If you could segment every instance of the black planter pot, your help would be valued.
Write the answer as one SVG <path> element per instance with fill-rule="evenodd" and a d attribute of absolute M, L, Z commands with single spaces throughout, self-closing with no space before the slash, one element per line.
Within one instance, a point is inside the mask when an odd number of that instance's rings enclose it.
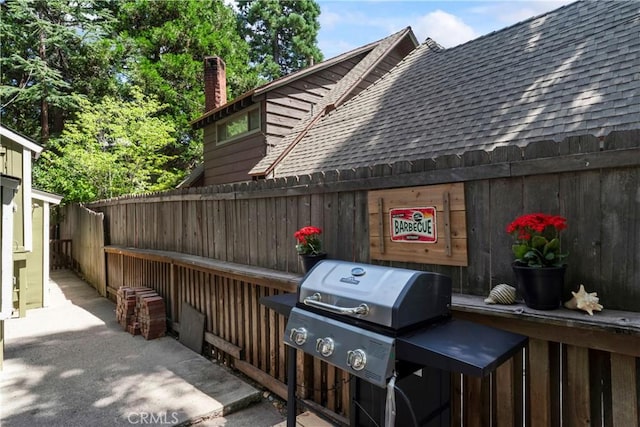
<path fill-rule="evenodd" d="M 512 267 L 516 278 L 517 288 L 525 303 L 528 307 L 539 310 L 550 310 L 557 309 L 561 303 L 566 266 L 558 267 L 531 267 L 514 263 Z"/>
<path fill-rule="evenodd" d="M 315 255 L 301 254 L 300 256 L 302 260 L 304 272 L 306 273 L 312 269 L 319 261 L 326 259 L 327 255 L 326 253 L 322 253 Z"/>

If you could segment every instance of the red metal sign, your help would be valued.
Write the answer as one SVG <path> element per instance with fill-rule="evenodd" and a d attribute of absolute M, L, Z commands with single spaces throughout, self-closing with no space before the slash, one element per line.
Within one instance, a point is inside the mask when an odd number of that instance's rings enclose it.
<path fill-rule="evenodd" d="M 436 211 L 435 207 L 414 207 L 412 208 L 395 208 L 389 210 L 390 221 L 391 240 L 395 242 L 428 243 L 437 243 Z"/>

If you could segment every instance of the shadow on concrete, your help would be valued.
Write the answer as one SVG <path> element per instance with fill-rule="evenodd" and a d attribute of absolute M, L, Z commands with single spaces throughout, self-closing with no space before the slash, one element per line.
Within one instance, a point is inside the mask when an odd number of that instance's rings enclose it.
<path fill-rule="evenodd" d="M 221 416 L 260 400 L 260 391 L 235 376 L 225 367 L 216 364 L 193 352 L 169 336 L 149 341 L 126 333 L 115 320 L 115 304 L 99 296 L 95 290 L 69 272 L 53 272 L 51 307 L 28 311 L 25 318 L 6 321 L 6 341 L 5 364 L 1 379 L 1 422 L 3 426 L 72 426 L 173 425 Z M 274 424 L 282 419 L 273 419 Z"/>

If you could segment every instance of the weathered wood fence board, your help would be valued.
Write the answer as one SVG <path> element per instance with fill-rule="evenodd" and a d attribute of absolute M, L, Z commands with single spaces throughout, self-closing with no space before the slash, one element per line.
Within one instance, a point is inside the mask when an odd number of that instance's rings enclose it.
<path fill-rule="evenodd" d="M 71 250 L 72 243 L 72 239 L 66 239 L 64 240 L 52 240 L 50 243 L 50 260 L 49 264 L 51 269 L 73 268 L 72 248 Z"/>
<path fill-rule="evenodd" d="M 454 316 L 531 336 L 528 347 L 503 364 L 492 374 L 482 379 L 451 374 L 452 402 L 452 426 L 514 425 L 537 426 L 634 426 L 639 422 L 640 314 L 610 311 L 601 313 L 600 318 L 588 319 L 576 312 L 557 312 L 552 317 L 516 312 L 509 306 L 486 310 L 480 297 L 454 295 Z M 286 320 L 258 303 L 261 297 L 294 291 L 301 276 L 262 268 L 238 265 L 173 252 L 107 247 L 108 287 L 113 299 L 115 286 L 151 286 L 167 300 L 167 313 L 175 330 L 179 331 L 181 301 L 186 301 L 206 316 L 205 340 L 209 355 L 241 371 L 282 396 L 286 397 L 286 351 L 282 340 Z M 296 360 L 298 379 L 298 397 L 334 411 L 339 419 L 347 419 L 349 403 L 348 374 L 298 351 Z"/>
<path fill-rule="evenodd" d="M 369 226 L 368 190 L 463 182 L 467 201 L 466 228 L 469 262 L 468 267 L 382 261 L 381 264 L 438 271 L 453 277 L 455 291 L 478 295 L 486 294 L 495 284 L 513 282 L 511 238 L 505 231 L 506 224 L 524 212 L 546 211 L 568 217 L 569 227 L 563 235 L 563 244 L 570 254 L 564 293 L 565 298 L 583 282 L 588 290 L 598 292 L 606 308 L 634 311 L 640 306 L 640 243 L 640 200 L 636 194 L 640 185 L 640 132 L 613 133 L 601 143 L 590 136 L 569 138 L 559 143 L 547 141 L 530 144 L 523 149 L 514 146 L 497 148 L 491 152 L 470 152 L 460 156 L 450 155 L 435 159 L 294 177 L 175 191 L 144 196 L 130 196 L 91 204 L 90 208 L 104 212 L 109 233 L 108 244 L 182 252 L 233 262 L 293 272 L 301 272 L 293 234 L 300 227 L 311 224 L 323 228 L 322 241 L 331 258 L 369 262 L 370 235 L 378 232 Z"/>
<path fill-rule="evenodd" d="M 104 214 L 92 211 L 82 206 L 72 205 L 64 207 L 63 213 L 64 220 L 61 225 L 60 233 L 62 237 L 61 241 L 72 240 L 71 248 L 72 268 L 80 273 L 102 296 L 106 296 L 104 245 L 105 233 Z M 55 246 L 62 243 L 52 242 L 51 253 L 55 253 L 59 248 Z"/>
<path fill-rule="evenodd" d="M 565 298 L 583 282 L 590 292 L 597 292 L 606 310 L 591 319 L 585 316 L 561 320 L 549 313 L 542 324 L 536 313 L 505 314 L 477 308 L 472 314 L 458 306 L 455 315 L 531 336 L 531 343 L 524 353 L 485 379 L 454 376 L 452 382 L 454 425 L 587 425 L 617 426 L 638 425 L 640 345 L 635 334 L 628 334 L 629 319 L 598 326 L 614 310 L 637 312 L 640 305 L 640 197 L 640 132 L 622 132 L 597 141 L 594 137 L 574 137 L 562 141 L 531 144 L 525 148 L 501 147 L 489 153 L 475 152 L 359 169 L 137 196 L 126 197 L 90 204 L 105 215 L 106 244 L 132 247 L 136 250 L 107 249 L 108 294 L 122 284 L 154 284 L 169 299 L 168 314 L 179 330 L 179 305 L 183 298 L 207 314 L 207 342 L 213 354 L 278 392 L 285 393 L 287 355 L 282 344 L 283 319 L 258 305 L 259 297 L 292 290 L 285 276 L 302 272 L 292 235 L 299 227 L 310 224 L 323 228 L 322 243 L 332 259 L 370 262 L 368 194 L 372 190 L 462 182 L 467 208 L 468 268 L 382 260 L 380 264 L 439 272 L 452 277 L 455 292 L 484 296 L 496 283 L 512 283 L 510 238 L 504 230 L 508 223 L 523 212 L 546 211 L 568 217 L 569 227 L 563 235 L 563 246 L 570 252 Z M 344 373 L 299 354 L 299 396 L 346 414 L 349 394 L 343 392 Z M 75 215 L 69 209 L 61 238 L 71 239 L 76 254 Z M 229 263 L 243 264 L 243 269 L 229 269 Z M 160 256 L 157 251 L 173 251 L 172 257 Z"/>

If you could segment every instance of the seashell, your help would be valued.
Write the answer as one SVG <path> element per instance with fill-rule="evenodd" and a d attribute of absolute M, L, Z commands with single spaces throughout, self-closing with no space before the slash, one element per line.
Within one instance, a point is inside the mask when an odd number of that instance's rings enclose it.
<path fill-rule="evenodd" d="M 490 304 L 514 304 L 516 297 L 516 289 L 510 285 L 504 284 L 498 284 L 490 291 L 488 297 L 484 301 L 485 303 Z"/>
<path fill-rule="evenodd" d="M 584 290 L 584 285 L 581 284 L 578 292 L 572 292 L 573 298 L 563 304 L 567 309 L 577 309 L 585 311 L 591 315 L 593 315 L 593 311 L 602 311 L 603 307 L 602 305 L 598 303 L 599 299 L 596 292 L 588 293 Z"/>

